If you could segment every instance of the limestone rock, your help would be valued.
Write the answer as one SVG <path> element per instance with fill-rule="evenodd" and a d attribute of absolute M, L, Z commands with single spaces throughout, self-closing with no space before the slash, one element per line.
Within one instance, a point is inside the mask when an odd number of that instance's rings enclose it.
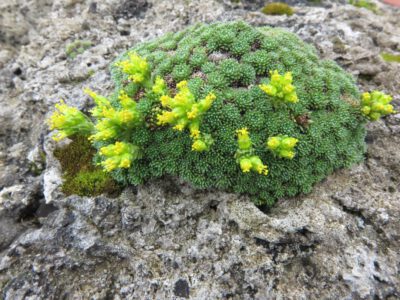
<path fill-rule="evenodd" d="M 98 1 L 88 0 L 51 1 L 45 0 L 11 0 L 0 4 L 0 47 L 0 94 L 0 290 L 2 299 L 229 299 L 396 299 L 400 297 L 400 238 L 400 118 L 396 115 L 368 125 L 368 151 L 364 162 L 349 169 L 336 172 L 317 185 L 311 194 L 290 199 L 282 199 L 269 212 L 262 212 L 245 197 L 217 191 L 198 191 L 176 178 L 169 178 L 126 189 L 118 198 L 65 196 L 60 192 L 61 172 L 59 164 L 51 154 L 56 145 L 51 139 L 44 121 L 60 98 L 81 109 L 89 109 L 90 101 L 81 90 L 87 86 L 102 94 L 109 94 L 113 90 L 107 66 L 118 54 L 135 43 L 200 22 L 242 19 L 254 25 L 282 26 L 298 34 L 305 40 L 315 45 L 323 58 L 333 59 L 357 77 L 362 90 L 381 89 L 393 95 L 397 111 L 400 105 L 399 86 L 400 64 L 384 62 L 378 55 L 383 51 L 399 51 L 400 11 L 380 4 L 381 14 L 376 15 L 367 10 L 325 1 L 320 5 L 310 5 L 303 1 L 293 1 L 297 12 L 291 17 L 267 16 L 258 11 L 262 1 L 245 1 L 240 5 L 229 5 L 227 0 L 203 0 L 141 1 L 149 4 L 138 14 L 128 18 L 115 18 L 116 9 L 123 2 L 115 0 Z M 65 47 L 76 40 L 89 40 L 93 46 L 72 59 L 66 56 Z"/>

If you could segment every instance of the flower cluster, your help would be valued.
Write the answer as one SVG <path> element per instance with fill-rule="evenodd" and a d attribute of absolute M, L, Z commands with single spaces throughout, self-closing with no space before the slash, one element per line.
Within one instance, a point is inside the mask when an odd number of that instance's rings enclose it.
<path fill-rule="evenodd" d="M 167 90 L 167 86 L 165 82 L 161 77 L 157 76 L 153 85 L 152 86 L 152 90 L 155 94 L 159 95 L 163 95 L 166 94 Z"/>
<path fill-rule="evenodd" d="M 389 104 L 392 100 L 391 96 L 379 91 L 374 91 L 371 93 L 363 93 L 361 101 L 361 110 L 362 114 L 372 121 L 376 121 L 382 116 L 394 113 L 395 112 L 393 106 Z"/>
<path fill-rule="evenodd" d="M 281 135 L 277 136 L 269 137 L 267 143 L 267 148 L 280 157 L 289 159 L 293 159 L 295 155 L 294 148 L 298 142 L 298 139 L 284 135 Z"/>
<path fill-rule="evenodd" d="M 115 66 L 119 67 L 123 73 L 127 74 L 129 79 L 130 80 L 135 83 L 142 84 L 148 81 L 151 75 L 149 66 L 146 60 L 138 55 L 134 52 L 132 53 L 128 53 L 128 59 L 117 62 Z"/>
<path fill-rule="evenodd" d="M 118 98 L 121 108 L 120 110 L 113 107 L 108 99 L 95 93 L 89 89 L 86 89 L 85 92 L 92 97 L 96 104 L 96 106 L 91 111 L 92 116 L 99 120 L 95 126 L 96 132 L 89 138 L 94 141 L 106 141 L 115 138 L 123 131 L 134 127 L 142 123 L 142 118 L 136 107 L 136 102 L 131 99 L 124 91 L 121 91 Z"/>
<path fill-rule="evenodd" d="M 203 116 L 210 108 L 216 98 L 215 94 L 211 92 L 204 98 L 198 101 L 196 101 L 195 97 L 189 89 L 187 81 L 182 81 L 177 84 L 178 93 L 173 97 L 166 95 L 160 97 L 161 106 L 168 109 L 157 115 L 158 125 L 164 125 L 168 124 L 173 125 L 173 130 L 182 131 L 186 128 L 189 129 L 191 138 L 193 139 L 192 150 L 200 152 L 208 150 L 212 142 L 211 136 L 200 132 L 200 126 Z"/>
<path fill-rule="evenodd" d="M 259 85 L 259 88 L 264 91 L 267 95 L 271 96 L 278 100 L 275 104 L 278 104 L 282 102 L 290 103 L 294 103 L 298 102 L 298 98 L 296 93 L 295 88 L 292 84 L 292 73 L 287 71 L 284 75 L 280 75 L 277 70 L 273 70 L 275 71 L 270 71 L 271 78 L 269 84 L 263 84 Z"/>
<path fill-rule="evenodd" d="M 100 154 L 106 158 L 100 163 L 106 171 L 110 172 L 117 168 L 128 168 L 131 166 L 131 162 L 136 159 L 140 158 L 140 152 L 139 147 L 129 143 L 121 142 L 116 142 L 115 144 L 111 144 L 107 146 L 100 148 Z"/>
<path fill-rule="evenodd" d="M 55 129 L 59 131 L 53 136 L 54 140 L 58 141 L 70 136 L 78 134 L 79 135 L 87 135 L 91 133 L 93 129 L 93 124 L 87 116 L 74 107 L 71 107 L 65 104 L 62 99 L 59 103 L 55 105 L 56 109 L 57 109 L 48 120 L 50 131 Z"/>
<path fill-rule="evenodd" d="M 245 173 L 252 171 L 256 171 L 260 174 L 266 175 L 268 174 L 268 170 L 267 166 L 263 164 L 261 160 L 258 156 L 253 154 L 254 150 L 252 146 L 252 142 L 249 135 L 247 128 L 243 128 L 236 131 L 238 139 L 238 149 L 235 156 L 237 162 L 240 166 L 241 170 Z"/>

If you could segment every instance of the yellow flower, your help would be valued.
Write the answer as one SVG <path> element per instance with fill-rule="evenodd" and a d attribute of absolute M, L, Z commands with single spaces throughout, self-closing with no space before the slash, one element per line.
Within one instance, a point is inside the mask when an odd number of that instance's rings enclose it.
<path fill-rule="evenodd" d="M 371 93 L 366 93 L 368 92 L 362 94 L 360 111 L 364 115 L 370 120 L 374 121 L 378 120 L 381 116 L 390 114 L 395 112 L 392 105 L 388 104 L 393 100 L 391 96 L 379 91 L 374 91 Z"/>
<path fill-rule="evenodd" d="M 175 86 L 179 89 L 182 89 L 186 87 L 187 87 L 188 82 L 185 80 L 181 81 Z"/>
<path fill-rule="evenodd" d="M 134 116 L 132 112 L 127 110 L 124 110 L 120 112 L 120 118 L 122 122 L 123 123 L 127 123 L 131 122 L 134 118 Z"/>
<path fill-rule="evenodd" d="M 108 128 L 109 129 L 104 129 L 100 130 L 96 133 L 95 134 L 90 136 L 89 139 L 89 140 L 96 141 L 105 141 L 115 137 L 116 133 L 114 129 Z M 98 128 L 98 124 L 97 123 L 96 128 Z"/>
<path fill-rule="evenodd" d="M 136 104 L 127 94 L 125 91 L 121 90 L 119 94 L 118 98 L 120 102 L 122 107 L 127 108 L 129 108 L 135 106 Z"/>
<path fill-rule="evenodd" d="M 286 72 L 284 75 L 284 80 L 288 82 L 292 82 L 292 72 Z"/>
<path fill-rule="evenodd" d="M 103 165 L 107 172 L 111 172 L 112 171 L 118 167 L 118 162 L 113 158 L 109 158 L 107 159 L 101 163 Z"/>
<path fill-rule="evenodd" d="M 177 89 L 180 91 L 172 97 L 163 94 L 160 98 L 161 105 L 168 109 L 157 115 L 157 124 L 162 125 L 171 124 L 174 130 L 183 131 L 187 126 L 189 129 L 191 138 L 194 139 L 192 146 L 192 151 L 203 151 L 208 149 L 211 144 L 211 136 L 209 139 L 207 134 L 204 140 L 200 140 L 200 131 L 199 129 L 203 114 L 209 109 L 216 97 L 214 93 L 210 93 L 203 99 L 197 102 L 195 95 L 190 91 L 187 80 L 183 80 L 177 84 Z"/>
<path fill-rule="evenodd" d="M 380 111 L 384 110 L 384 105 L 381 103 L 374 103 L 371 108 L 372 110 L 376 111 Z"/>
<path fill-rule="evenodd" d="M 128 78 L 135 83 L 140 83 L 144 81 L 144 76 L 141 74 L 133 74 L 135 75 L 130 75 Z"/>
<path fill-rule="evenodd" d="M 286 149 L 290 150 L 294 148 L 298 141 L 296 138 L 290 137 L 286 137 L 288 138 L 284 138 L 282 142 L 282 147 Z"/>
<path fill-rule="evenodd" d="M 185 127 L 183 124 L 178 124 L 174 126 L 173 129 L 177 130 L 178 131 L 183 131 Z"/>
<path fill-rule="evenodd" d="M 129 71 L 129 61 L 125 60 L 127 61 L 121 61 L 116 63 L 115 66 L 116 66 L 122 69 L 123 72 L 126 73 Z"/>
<path fill-rule="evenodd" d="M 243 129 L 236 130 L 238 137 L 238 143 L 239 149 L 244 150 L 250 149 L 252 145 L 251 139 L 250 139 L 248 130 L 246 129 L 248 128 L 241 128 Z"/>
<path fill-rule="evenodd" d="M 283 90 L 284 90 L 285 93 L 290 93 L 294 91 L 294 86 L 291 84 L 287 84 L 289 85 L 285 85 Z"/>
<path fill-rule="evenodd" d="M 268 148 L 272 150 L 277 149 L 280 145 L 280 138 L 278 137 L 270 137 L 267 142 L 267 144 Z"/>
<path fill-rule="evenodd" d="M 261 159 L 257 156 L 253 156 L 249 158 L 252 165 L 252 169 L 253 169 L 259 173 L 260 174 L 267 175 L 268 173 L 268 171 L 267 166 L 262 163 Z"/>
<path fill-rule="evenodd" d="M 176 94 L 174 98 L 173 99 L 173 105 L 176 106 L 184 106 L 189 104 L 190 103 L 190 99 L 188 98 L 192 95 L 190 93 L 190 95 L 186 93 L 181 93 Z"/>
<path fill-rule="evenodd" d="M 206 101 L 211 101 L 211 102 L 215 100 L 216 99 L 216 95 L 212 92 L 211 92 L 206 96 L 205 100 L 206 98 Z"/>
<path fill-rule="evenodd" d="M 387 104 L 391 102 L 393 98 L 389 95 L 383 94 L 381 97 L 381 101 L 383 104 Z"/>
<path fill-rule="evenodd" d="M 260 165 L 256 167 L 256 169 L 259 174 L 266 175 L 268 174 L 268 169 L 266 165 Z"/>
<path fill-rule="evenodd" d="M 165 111 L 161 114 L 157 115 L 158 123 L 158 125 L 162 125 L 166 124 L 171 123 L 175 120 L 175 112 Z"/>
<path fill-rule="evenodd" d="M 119 165 L 120 168 L 129 168 L 131 166 L 131 162 L 129 158 L 124 158 L 122 159 L 121 160 L 121 161 Z"/>
<path fill-rule="evenodd" d="M 49 122 L 50 130 L 52 130 L 63 127 L 65 125 L 66 121 L 66 117 L 62 114 L 58 112 L 54 112 L 52 116 L 49 118 Z"/>
<path fill-rule="evenodd" d="M 157 94 L 162 94 L 164 93 L 166 89 L 166 85 L 164 80 L 159 76 L 157 76 L 155 80 L 155 82 L 153 86 L 152 87 L 152 91 Z"/>
<path fill-rule="evenodd" d="M 199 110 L 197 106 L 193 105 L 191 111 L 190 110 L 187 114 L 188 119 L 193 119 L 197 117 L 198 115 Z"/>
<path fill-rule="evenodd" d="M 126 148 L 124 143 L 120 142 L 116 142 L 114 146 L 113 145 L 114 149 L 114 153 L 115 155 L 119 155 L 123 153 L 125 149 Z"/>
<path fill-rule="evenodd" d="M 277 70 L 273 70 L 275 71 L 270 71 L 271 77 L 271 81 L 274 82 L 280 81 L 281 78 L 281 74 L 280 76 Z"/>
<path fill-rule="evenodd" d="M 142 83 L 149 75 L 149 67 L 147 61 L 143 58 L 142 58 L 135 53 L 130 53 L 128 54 L 129 58 L 128 60 L 121 61 L 116 63 L 115 65 L 121 69 L 123 73 L 127 74 L 129 79 L 136 83 Z"/>
<path fill-rule="evenodd" d="M 371 97 L 370 93 L 366 92 L 362 94 L 362 100 L 365 100 L 363 101 L 368 102 L 371 98 Z"/>
<path fill-rule="evenodd" d="M 236 134 L 237 133 L 239 137 L 245 137 L 249 135 L 248 129 L 246 127 L 236 130 Z"/>
<path fill-rule="evenodd" d="M 250 172 L 251 168 L 252 168 L 252 164 L 250 160 L 251 159 L 244 158 L 240 160 L 240 166 L 241 170 L 245 173 Z"/>
<path fill-rule="evenodd" d="M 279 153 L 280 156 L 284 158 L 291 159 L 293 159 L 294 155 L 295 157 L 295 152 L 286 150 L 281 150 Z"/>
<path fill-rule="evenodd" d="M 298 100 L 295 90 L 295 86 L 292 84 L 293 78 L 291 72 L 287 72 L 283 75 L 280 75 L 277 70 L 273 70 L 275 71 L 270 71 L 271 78 L 269 84 L 262 84 L 258 87 L 266 93 L 266 94 L 271 96 L 283 102 L 296 103 Z M 275 105 L 280 102 L 275 100 L 273 103 Z"/>
<path fill-rule="evenodd" d="M 74 135 L 74 134 L 87 135 L 91 134 L 93 129 L 93 125 L 86 115 L 85 115 L 76 108 L 66 105 L 64 101 L 60 99 L 60 103 L 55 104 L 56 110 L 50 117 L 47 121 L 49 126 L 50 130 L 58 130 L 59 132 L 52 138 L 57 141 L 61 140 L 66 137 Z"/>
<path fill-rule="evenodd" d="M 390 114 L 394 113 L 394 109 L 392 105 L 388 104 L 384 106 L 383 112 L 386 114 Z"/>
<path fill-rule="evenodd" d="M 198 138 L 200 134 L 200 131 L 198 129 L 194 129 L 189 131 L 191 132 L 190 136 L 193 138 Z"/>
<path fill-rule="evenodd" d="M 104 118 L 108 118 L 111 119 L 115 117 L 116 113 L 115 109 L 111 107 L 104 107 L 102 113 L 102 114 Z"/>
<path fill-rule="evenodd" d="M 276 88 L 271 85 L 261 84 L 263 85 L 259 85 L 260 89 L 264 91 L 267 94 L 271 96 L 274 96 L 275 95 L 277 91 L 276 92 Z"/>
<path fill-rule="evenodd" d="M 199 139 L 197 139 L 197 141 L 196 139 L 192 145 L 192 151 L 196 151 L 201 152 L 207 149 L 207 147 L 206 143 Z"/>
<path fill-rule="evenodd" d="M 371 111 L 371 107 L 367 106 L 363 106 L 361 110 L 363 114 L 367 116 L 369 115 Z"/>
<path fill-rule="evenodd" d="M 288 95 L 284 98 L 290 103 L 296 103 L 298 102 L 298 98 L 296 94 L 294 93 L 292 93 Z"/>
<path fill-rule="evenodd" d="M 105 170 L 109 172 L 117 168 L 128 168 L 131 166 L 131 162 L 135 159 L 138 159 L 140 156 L 140 152 L 138 147 L 129 143 L 121 142 L 117 141 L 115 144 L 111 144 L 107 146 L 100 148 L 100 154 L 106 158 L 101 164 Z"/>
<path fill-rule="evenodd" d="M 172 99 L 170 99 L 172 98 L 166 95 L 164 95 L 160 97 L 161 105 L 164 107 L 170 106 L 168 105 L 170 104 Z"/>
<path fill-rule="evenodd" d="M 200 102 L 202 106 L 202 110 L 205 111 L 209 110 L 212 104 L 216 98 L 216 95 L 213 93 L 211 92 L 204 98 L 205 99 Z"/>
<path fill-rule="evenodd" d="M 269 148 L 272 152 L 281 157 L 291 159 L 294 157 L 295 153 L 293 150 L 296 145 L 297 145 L 298 141 L 298 139 L 291 137 L 283 135 L 278 135 L 280 136 L 275 136 L 268 138 L 267 144 L 268 150 Z"/>
<path fill-rule="evenodd" d="M 109 156 L 113 155 L 113 150 L 114 149 L 110 148 L 110 146 L 107 146 L 100 148 L 99 153 L 100 151 L 100 154 L 105 156 Z"/>

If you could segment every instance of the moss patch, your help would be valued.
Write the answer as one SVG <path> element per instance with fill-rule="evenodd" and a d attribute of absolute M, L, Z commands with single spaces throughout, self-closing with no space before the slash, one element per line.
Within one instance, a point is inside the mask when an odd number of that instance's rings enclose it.
<path fill-rule="evenodd" d="M 77 40 L 67 45 L 66 50 L 66 55 L 72 59 L 74 59 L 77 55 L 82 54 L 86 50 L 92 46 L 92 43 L 89 41 L 79 40 Z"/>
<path fill-rule="evenodd" d="M 59 148 L 54 151 L 55 157 L 59 160 L 64 173 L 63 176 L 64 181 L 62 186 L 62 190 L 66 195 L 70 195 L 74 194 L 82 196 L 94 196 L 102 194 L 106 194 L 110 196 L 116 196 L 121 192 L 122 186 L 117 183 L 106 173 L 99 167 L 93 165 L 93 157 L 96 152 L 87 139 L 87 138 L 80 136 L 74 136 L 70 144 L 63 148 Z"/>
<path fill-rule="evenodd" d="M 400 63 L 400 55 L 393 54 L 387 53 L 381 53 L 381 56 L 384 61 L 389 62 L 395 62 Z"/>
<path fill-rule="evenodd" d="M 377 13 L 379 12 L 377 7 L 376 4 L 371 1 L 367 0 L 349 0 L 349 4 L 350 4 L 356 7 L 363 8 L 364 8 L 371 11 L 375 13 Z"/>
<path fill-rule="evenodd" d="M 277 2 L 273 2 L 275 3 L 270 3 L 265 6 L 262 10 L 263 13 L 269 15 L 286 15 L 290 16 L 293 15 L 294 11 L 293 10 L 290 6 L 285 3 Z"/>

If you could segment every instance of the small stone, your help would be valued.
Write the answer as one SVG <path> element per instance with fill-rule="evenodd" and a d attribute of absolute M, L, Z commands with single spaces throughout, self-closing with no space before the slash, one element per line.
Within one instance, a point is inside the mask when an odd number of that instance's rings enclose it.
<path fill-rule="evenodd" d="M 189 298 L 189 292 L 190 294 L 189 286 L 187 281 L 183 279 L 179 279 L 175 284 L 174 288 L 174 292 L 175 296 L 187 298 Z"/>

